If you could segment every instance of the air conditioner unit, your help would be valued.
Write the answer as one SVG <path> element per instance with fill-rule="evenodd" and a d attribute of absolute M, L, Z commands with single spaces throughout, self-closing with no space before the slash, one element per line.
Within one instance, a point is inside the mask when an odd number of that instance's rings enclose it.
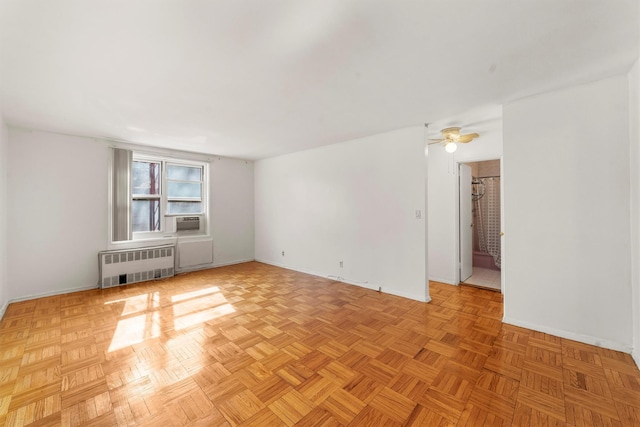
<path fill-rule="evenodd" d="M 200 230 L 200 216 L 185 216 L 183 217 L 176 217 L 176 231 Z"/>

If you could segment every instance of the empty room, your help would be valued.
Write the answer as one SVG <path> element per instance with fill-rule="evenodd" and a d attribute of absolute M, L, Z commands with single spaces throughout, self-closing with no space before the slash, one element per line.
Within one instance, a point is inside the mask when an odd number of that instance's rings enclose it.
<path fill-rule="evenodd" d="M 208 1 L 0 0 L 0 426 L 640 426 L 640 0 L 444 1 L 434 0 Z"/>

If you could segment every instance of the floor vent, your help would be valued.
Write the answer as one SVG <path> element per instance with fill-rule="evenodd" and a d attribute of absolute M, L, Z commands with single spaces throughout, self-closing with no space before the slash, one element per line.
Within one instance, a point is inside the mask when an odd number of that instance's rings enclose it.
<path fill-rule="evenodd" d="M 99 262 L 100 288 L 106 288 L 174 276 L 175 272 L 175 245 L 165 245 L 163 246 L 110 251 L 104 251 L 99 253 Z"/>

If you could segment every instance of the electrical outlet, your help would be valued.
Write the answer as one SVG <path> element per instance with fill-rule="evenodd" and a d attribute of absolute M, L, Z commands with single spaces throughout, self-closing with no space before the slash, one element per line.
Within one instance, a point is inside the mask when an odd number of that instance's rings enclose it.
<path fill-rule="evenodd" d="M 282 256 L 285 256 L 285 251 L 282 251 Z"/>
<path fill-rule="evenodd" d="M 417 219 L 421 219 L 421 210 L 416 210 L 415 213 L 415 218 Z"/>
<path fill-rule="evenodd" d="M 343 261 L 341 261 L 339 262 L 340 268 L 343 268 Z"/>

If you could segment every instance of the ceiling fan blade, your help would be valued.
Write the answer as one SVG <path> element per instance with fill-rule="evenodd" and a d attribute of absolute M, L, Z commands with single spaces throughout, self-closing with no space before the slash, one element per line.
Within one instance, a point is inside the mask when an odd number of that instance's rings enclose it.
<path fill-rule="evenodd" d="M 434 139 L 430 139 L 431 142 L 428 143 L 428 145 L 431 145 L 440 143 L 445 141 L 445 139 L 440 139 L 436 140 Z"/>
<path fill-rule="evenodd" d="M 456 136 L 460 134 L 460 127 L 451 127 L 440 130 L 442 131 L 440 132 L 447 138 L 451 135 L 456 135 Z"/>
<path fill-rule="evenodd" d="M 479 135 L 478 133 L 469 133 L 471 134 L 460 135 L 457 141 L 458 142 L 462 143 L 466 143 L 470 142 L 474 139 L 480 136 Z"/>

